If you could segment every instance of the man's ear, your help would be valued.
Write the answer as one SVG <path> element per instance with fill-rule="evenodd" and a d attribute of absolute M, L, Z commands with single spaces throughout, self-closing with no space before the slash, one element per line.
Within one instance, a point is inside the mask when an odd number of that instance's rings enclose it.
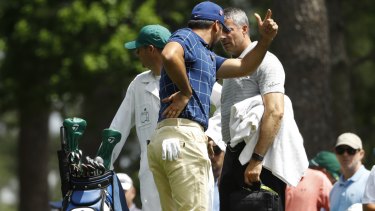
<path fill-rule="evenodd" d="M 220 21 L 215 21 L 214 25 L 213 23 L 214 31 L 217 32 L 219 31 L 222 30 L 221 25 L 219 22 Z"/>
<path fill-rule="evenodd" d="M 242 26 L 242 31 L 243 35 L 245 35 L 249 34 L 249 30 L 250 30 L 249 26 L 245 25 Z"/>
<path fill-rule="evenodd" d="M 361 154 L 362 158 L 362 160 L 365 156 L 365 151 L 362 149 L 360 149 L 359 153 Z"/>
<path fill-rule="evenodd" d="M 147 45 L 147 49 L 146 47 L 147 51 L 153 52 L 155 48 L 153 45 Z"/>

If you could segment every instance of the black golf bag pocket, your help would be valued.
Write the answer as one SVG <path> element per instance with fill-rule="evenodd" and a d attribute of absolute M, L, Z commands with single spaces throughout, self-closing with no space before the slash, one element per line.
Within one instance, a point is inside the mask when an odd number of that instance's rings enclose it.
<path fill-rule="evenodd" d="M 277 193 L 271 190 L 267 187 L 267 189 L 261 188 L 257 190 L 251 190 L 247 188 L 233 192 L 230 196 L 231 211 L 246 211 L 250 210 L 263 211 L 278 211 L 282 206 Z"/>

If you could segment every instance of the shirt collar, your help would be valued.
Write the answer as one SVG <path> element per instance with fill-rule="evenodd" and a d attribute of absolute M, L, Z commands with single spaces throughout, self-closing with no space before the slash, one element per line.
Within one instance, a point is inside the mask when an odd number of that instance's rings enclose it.
<path fill-rule="evenodd" d="M 364 173 L 364 171 L 365 167 L 362 165 L 353 176 L 349 178 L 348 178 L 345 182 L 344 177 L 345 176 L 341 175 L 339 180 L 340 184 L 345 184 L 349 182 L 354 182 L 359 180 Z"/>
<path fill-rule="evenodd" d="M 155 76 L 152 72 L 151 70 L 147 70 L 150 71 L 149 73 L 145 75 L 146 76 L 142 78 L 142 83 L 147 83 L 160 79 L 160 76 Z"/>

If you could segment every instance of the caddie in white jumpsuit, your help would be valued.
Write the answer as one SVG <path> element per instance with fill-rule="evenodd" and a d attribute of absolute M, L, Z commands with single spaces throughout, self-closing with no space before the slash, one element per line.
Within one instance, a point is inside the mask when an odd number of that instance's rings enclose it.
<path fill-rule="evenodd" d="M 168 39 L 170 35 L 169 31 L 165 28 L 159 25 L 147 25 L 140 30 L 137 40 L 125 44 L 125 48 L 130 49 L 135 49 L 138 57 L 143 65 L 150 69 L 136 76 L 134 80 L 129 84 L 125 97 L 116 114 L 110 126 L 110 128 L 120 131 L 122 135 L 121 140 L 114 148 L 111 161 L 111 168 L 118 157 L 124 145 L 132 127 L 136 126 L 136 131 L 140 146 L 141 151 L 139 176 L 140 184 L 140 192 L 143 211 L 161 211 L 159 195 L 151 172 L 148 166 L 147 149 L 147 142 L 156 128 L 158 119 L 158 114 L 160 106 L 159 89 L 160 72 L 162 68 L 162 62 L 160 56 L 161 51 Z M 217 83 L 214 86 L 211 98 L 211 103 L 216 106 L 216 111 L 214 115 L 210 120 L 210 125 L 207 134 L 216 143 L 221 141 L 220 103 L 221 91 L 221 85 Z"/>

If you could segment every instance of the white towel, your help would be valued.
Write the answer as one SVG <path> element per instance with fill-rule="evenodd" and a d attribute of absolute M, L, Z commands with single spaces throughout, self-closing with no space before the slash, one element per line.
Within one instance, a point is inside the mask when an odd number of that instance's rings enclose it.
<path fill-rule="evenodd" d="M 232 148 L 244 139 L 244 137 L 253 137 L 256 133 L 264 111 L 264 107 L 263 104 L 254 104 L 252 105 L 251 106 L 251 111 L 249 108 L 249 112 L 247 112 L 243 115 L 240 114 L 244 114 L 235 109 L 237 107 L 232 106 L 231 116 L 232 116 L 232 112 L 235 113 L 235 118 L 230 118 L 229 129 L 230 129 L 231 141 L 230 143 Z M 234 108 L 235 110 L 233 111 Z M 242 110 L 245 111 L 247 110 Z"/>
<path fill-rule="evenodd" d="M 284 96 L 284 114 L 279 131 L 272 145 L 268 150 L 263 161 L 263 166 L 271 171 L 276 176 L 289 185 L 296 186 L 302 177 L 305 171 L 308 167 L 308 161 L 303 144 L 303 139 L 299 131 L 296 123 L 294 119 L 292 104 L 288 96 Z M 233 147 L 243 139 L 245 140 L 246 144 L 238 159 L 242 165 L 246 164 L 250 159 L 259 136 L 259 126 L 264 110 L 263 101 L 260 95 L 258 95 L 251 98 L 246 99 L 232 106 L 231 111 L 230 123 L 231 135 L 231 146 Z"/>

